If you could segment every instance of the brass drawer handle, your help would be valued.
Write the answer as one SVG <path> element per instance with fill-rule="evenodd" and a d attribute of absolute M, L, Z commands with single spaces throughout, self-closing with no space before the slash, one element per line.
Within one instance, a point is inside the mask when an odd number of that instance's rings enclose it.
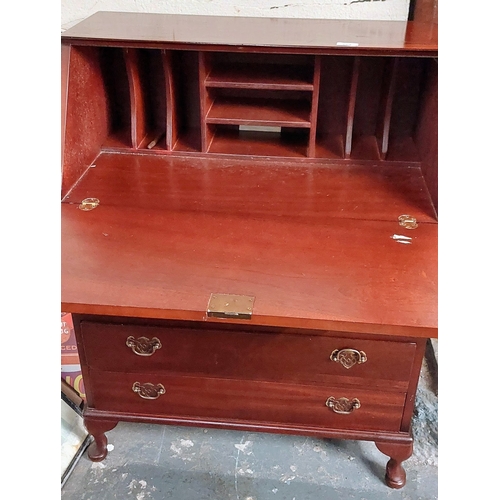
<path fill-rule="evenodd" d="M 151 356 L 158 349 L 162 347 L 160 340 L 154 336 L 151 340 L 146 337 L 140 337 L 136 340 L 133 336 L 129 336 L 126 341 L 126 345 L 131 348 L 133 352 L 137 355 L 142 356 Z"/>
<path fill-rule="evenodd" d="M 338 350 L 338 349 L 331 352 L 330 359 L 335 362 L 339 362 L 344 368 L 349 369 L 355 365 L 365 363 L 367 360 L 367 356 L 363 351 L 359 351 L 354 349 L 346 349 Z"/>
<path fill-rule="evenodd" d="M 347 398 L 343 397 L 337 399 L 331 395 L 326 401 L 326 406 L 332 409 L 333 412 L 340 414 L 350 414 L 356 409 L 360 408 L 361 405 L 359 400 L 356 397 L 351 400 Z"/>
<path fill-rule="evenodd" d="M 139 382 L 134 382 L 133 387 L 132 385 L 132 390 L 136 393 L 142 398 L 147 399 L 157 399 L 158 397 L 166 392 L 164 386 L 161 384 L 156 384 L 156 385 L 149 383 L 140 384 Z"/>

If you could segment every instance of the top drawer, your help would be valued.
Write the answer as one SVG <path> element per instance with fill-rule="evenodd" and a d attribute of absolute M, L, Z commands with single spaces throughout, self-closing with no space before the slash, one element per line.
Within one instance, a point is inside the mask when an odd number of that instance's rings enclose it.
<path fill-rule="evenodd" d="M 174 328 L 130 325 L 122 325 L 83 321 L 80 326 L 87 365 L 101 370 L 124 372 L 164 372 L 240 379 L 330 384 L 337 383 L 375 387 L 404 392 L 407 388 L 416 348 L 415 343 L 380 340 L 367 340 L 350 337 L 321 336 L 291 333 L 269 333 L 207 329 Z"/>

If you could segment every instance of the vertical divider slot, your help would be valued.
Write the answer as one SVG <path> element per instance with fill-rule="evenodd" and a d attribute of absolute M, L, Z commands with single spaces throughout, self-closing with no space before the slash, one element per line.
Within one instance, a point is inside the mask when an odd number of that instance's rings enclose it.
<path fill-rule="evenodd" d="M 393 98 L 387 156 L 387 161 L 421 161 L 421 157 L 415 143 L 415 136 L 422 100 L 422 91 L 428 59 L 422 58 L 406 57 L 408 58 L 399 58 L 395 80 L 395 89 Z"/>
<path fill-rule="evenodd" d="M 132 148 L 137 149 L 154 149 L 164 145 L 164 138 L 166 130 L 166 112 L 167 108 L 165 74 L 161 51 L 152 49 L 124 49 L 130 95 Z"/>
<path fill-rule="evenodd" d="M 347 117 L 347 123 L 345 145 L 345 150 L 344 157 L 348 159 L 351 157 L 352 149 L 353 135 L 354 119 L 358 84 L 360 69 L 360 57 L 355 55 L 353 67 L 349 97 L 349 101 Z"/>
<path fill-rule="evenodd" d="M 213 103 L 213 98 L 206 86 L 206 81 L 210 71 L 210 54 L 203 52 L 199 52 L 199 82 L 200 104 L 201 147 L 203 152 L 208 152 L 209 149 L 214 136 L 214 128 L 207 123 L 207 116 Z"/>
<path fill-rule="evenodd" d="M 139 64 L 139 49 L 126 48 L 124 51 L 125 63 L 127 72 L 130 97 L 131 123 L 131 133 L 132 147 L 137 150 L 142 144 L 146 137 L 145 96 L 144 90 L 141 84 Z"/>
<path fill-rule="evenodd" d="M 99 62 L 106 94 L 108 122 L 109 126 L 108 135 L 104 144 L 105 148 L 128 148 L 132 147 L 131 129 L 131 105 L 127 71 L 123 49 L 111 47 L 99 47 Z"/>
<path fill-rule="evenodd" d="M 307 156 L 311 158 L 315 157 L 316 149 L 316 138 L 318 114 L 319 89 L 320 87 L 321 61 L 321 56 L 315 56 L 314 61 L 314 66 L 313 87 L 311 99 L 310 125 L 309 134 L 309 141 L 307 151 Z"/>
<path fill-rule="evenodd" d="M 173 58 L 172 51 L 168 50 L 162 50 L 161 54 L 165 79 L 166 111 L 165 119 L 166 135 L 166 148 L 169 152 L 173 150 L 178 139 L 179 133 L 179 118 L 176 100 L 177 89 L 173 71 Z"/>
<path fill-rule="evenodd" d="M 379 114 L 379 122 L 377 128 L 377 139 L 379 147 L 380 155 L 381 160 L 385 160 L 387 156 L 389 140 L 389 135 L 391 124 L 391 117 L 396 86 L 398 64 L 399 60 L 398 58 L 391 58 L 387 60 L 384 76 L 382 91 L 381 104 Z"/>

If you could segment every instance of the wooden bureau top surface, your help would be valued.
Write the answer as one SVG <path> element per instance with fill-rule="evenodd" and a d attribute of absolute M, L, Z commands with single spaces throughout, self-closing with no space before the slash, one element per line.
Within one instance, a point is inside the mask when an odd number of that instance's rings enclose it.
<path fill-rule="evenodd" d="M 400 170 L 394 177 L 403 176 L 410 187 L 403 195 L 388 186 L 385 197 L 381 195 L 384 175 L 363 176 L 363 169 L 349 177 L 332 169 L 332 185 L 323 185 L 327 178 L 320 167 L 313 173 L 308 168 L 283 170 L 282 187 L 278 184 L 277 169 L 270 169 L 268 186 L 259 191 L 255 185 L 245 193 L 240 184 L 235 193 L 226 185 L 227 197 L 216 181 L 224 176 L 245 176 L 244 164 L 216 169 L 213 165 L 183 167 L 164 159 L 156 162 L 172 163 L 169 168 L 148 170 L 146 161 L 142 161 L 140 170 L 129 155 L 128 162 L 116 160 L 126 155 L 103 155 L 62 204 L 62 307 L 66 312 L 171 319 L 204 320 L 211 292 L 255 296 L 252 320 L 238 320 L 250 324 L 331 329 L 428 337 L 437 336 L 437 224 L 429 212 L 430 202 L 421 194 L 417 175 Z M 352 195 L 354 184 L 359 192 L 361 218 L 341 214 L 343 187 L 347 184 Z M 419 228 L 406 231 L 398 225 L 397 217 L 402 209 L 410 209 L 419 215 Z M 86 196 L 101 197 L 101 205 L 89 212 L 79 211 L 77 202 Z M 403 234 L 413 238 L 412 244 L 400 244 L 390 237 L 395 234 Z M 371 205 L 370 192 L 375 182 L 380 185 Z M 321 199 L 312 210 L 307 205 L 316 195 Z M 304 195 L 295 200 L 301 183 Z M 366 220 L 373 209 L 377 220 Z M 324 196 L 329 189 L 332 203 Z M 334 183 L 339 185 L 336 197 Z M 121 175 L 116 175 L 121 163 Z"/>
<path fill-rule="evenodd" d="M 98 12 L 66 31 L 62 36 L 63 40 L 74 43 L 97 42 L 105 45 L 114 41 L 124 41 L 144 44 L 151 43 L 163 43 L 182 45 L 234 47 L 286 47 L 304 50 L 311 49 L 341 51 L 347 49 L 351 55 L 358 49 L 377 50 L 388 50 L 388 53 L 400 53 L 416 51 L 429 55 L 437 55 L 437 25 L 417 22 L 280 18 L 178 15 L 140 13 Z"/>

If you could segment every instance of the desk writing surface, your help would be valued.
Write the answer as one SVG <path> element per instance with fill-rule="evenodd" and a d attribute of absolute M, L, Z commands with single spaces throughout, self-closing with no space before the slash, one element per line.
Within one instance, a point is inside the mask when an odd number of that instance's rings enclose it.
<path fill-rule="evenodd" d="M 309 164 L 297 165 L 286 161 L 259 159 L 234 159 L 131 155 L 102 153 L 93 163 L 84 176 L 65 198 L 64 202 L 77 203 L 88 197 L 96 197 L 105 205 L 130 205 L 144 208 L 204 212 L 217 212 L 238 214 L 287 217 L 306 216 L 315 221 L 334 217 L 396 221 L 401 214 L 411 214 L 420 222 L 436 223 L 436 215 L 420 169 L 403 165 L 380 165 L 352 163 L 345 165 Z"/>
<path fill-rule="evenodd" d="M 413 244 L 402 245 L 390 237 L 402 231 L 397 222 L 334 218 L 327 222 L 312 222 L 310 218 L 259 216 L 155 210 L 125 206 L 100 206 L 89 212 L 80 211 L 77 204 L 62 203 L 62 301 L 64 310 L 83 313 L 194 320 L 205 319 L 207 305 L 212 292 L 255 296 L 252 324 L 345 329 L 349 331 L 380 332 L 397 335 L 437 336 L 437 224 L 423 223 L 412 234 Z"/>

